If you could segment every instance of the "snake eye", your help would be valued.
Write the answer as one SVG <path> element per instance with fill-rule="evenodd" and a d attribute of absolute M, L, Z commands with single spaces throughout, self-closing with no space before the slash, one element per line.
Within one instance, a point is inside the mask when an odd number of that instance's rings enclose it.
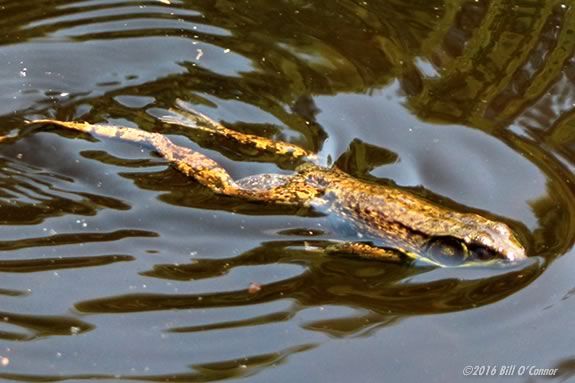
<path fill-rule="evenodd" d="M 464 243 L 452 237 L 436 237 L 427 242 L 426 256 L 431 259 L 431 260 L 444 266 L 458 266 L 464 263 L 467 259 L 469 255 L 469 251 Z"/>

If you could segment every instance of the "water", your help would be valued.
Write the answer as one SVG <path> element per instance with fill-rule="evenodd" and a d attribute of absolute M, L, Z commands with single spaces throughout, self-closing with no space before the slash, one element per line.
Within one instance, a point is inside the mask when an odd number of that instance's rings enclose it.
<path fill-rule="evenodd" d="M 217 381 L 227 379 L 255 382 L 282 381 L 462 381 L 464 366 L 482 366 L 497 376 L 483 379 L 528 382 L 575 379 L 572 327 L 574 316 L 575 118 L 575 8 L 567 1 L 414 1 L 396 0 L 308 2 L 210 1 L 0 0 L 0 133 L 14 138 L 0 148 L 0 312 L 0 378 L 6 381 Z M 301 145 L 360 178 L 395 183 L 449 206 L 465 206 L 505 220 L 527 245 L 530 261 L 509 267 L 432 269 L 318 255 L 314 249 L 346 235 L 324 217 L 217 196 L 177 172 L 147 148 L 111 140 L 99 140 L 59 129 L 25 125 L 25 119 L 46 118 L 114 123 L 162 133 L 221 162 L 236 178 L 263 172 L 289 172 L 290 165 L 269 157 L 257 156 L 193 130 L 163 125 L 158 120 L 179 98 L 235 129 Z M 558 369 L 553 377 L 534 376 L 531 368 Z M 516 365 L 511 377 L 500 377 L 504 367 Z"/>

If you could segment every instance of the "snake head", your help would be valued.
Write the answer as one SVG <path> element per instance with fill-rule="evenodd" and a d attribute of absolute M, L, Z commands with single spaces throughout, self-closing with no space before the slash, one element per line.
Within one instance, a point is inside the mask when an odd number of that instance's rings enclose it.
<path fill-rule="evenodd" d="M 463 239 L 473 256 L 480 260 L 500 259 L 512 262 L 524 260 L 527 258 L 525 249 L 511 230 L 507 225 L 500 222 L 495 222 L 491 221 L 482 227 L 482 229 L 464 237 Z"/>
<path fill-rule="evenodd" d="M 506 224 L 489 220 L 480 216 L 471 216 L 468 224 L 464 223 L 465 219 L 459 222 L 463 224 L 459 229 L 460 236 L 446 234 L 433 237 L 428 241 L 423 258 L 429 263 L 440 267 L 459 266 L 485 265 L 495 262 L 515 262 L 527 259 L 525 248 L 521 244 L 515 235 Z"/>

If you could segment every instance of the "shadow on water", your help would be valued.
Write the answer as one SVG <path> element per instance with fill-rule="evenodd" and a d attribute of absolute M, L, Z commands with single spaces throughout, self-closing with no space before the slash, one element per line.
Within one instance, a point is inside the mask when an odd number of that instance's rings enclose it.
<path fill-rule="evenodd" d="M 4 21 L 0 27 L 0 54 L 9 59 L 0 70 L 0 131 L 11 136 L 11 144 L 3 144 L 0 159 L 0 272 L 9 277 L 2 285 L 0 296 L 15 311 L 14 299 L 24 301 L 51 289 L 53 299 L 73 309 L 64 315 L 10 312 L 0 313 L 8 329 L 0 329 L 0 339 L 28 344 L 61 336 L 107 331 L 105 325 L 90 324 L 105 314 L 129 315 L 136 322 L 155 312 L 258 307 L 278 301 L 289 306 L 205 323 L 171 324 L 164 333 L 190 336 L 228 331 L 294 323 L 302 330 L 326 335 L 328 339 L 370 335 L 410 317 L 462 311 L 499 302 L 531 284 L 554 260 L 570 251 L 575 240 L 575 115 L 575 27 L 574 6 L 558 1 L 406 1 L 402 0 L 286 2 L 272 6 L 262 1 L 117 1 L 25 0 L 0 3 Z M 394 184 L 379 172 L 392 165 L 408 171 L 413 157 L 425 163 L 430 141 L 405 135 L 411 120 L 393 120 L 390 111 L 414 117 L 435 133 L 447 126 L 488 136 L 528 165 L 542 181 L 535 198 L 514 201 L 513 196 L 499 196 L 515 206 L 516 216 L 504 219 L 487 203 L 478 209 L 436 192 L 420 179 L 408 186 L 412 192 L 458 210 L 477 211 L 508 222 L 522 236 L 534 261 L 505 269 L 439 270 L 322 256 L 319 251 L 339 235 L 311 225 L 325 218 L 313 212 L 255 204 L 217 196 L 173 170 L 147 149 L 111 142 L 100 142 L 84 135 L 24 125 L 27 118 L 44 117 L 115 123 L 168 134 L 179 143 L 201 149 L 242 176 L 244 172 L 286 172 L 298 165 L 270 155 L 250 152 L 193 129 L 164 125 L 157 120 L 180 98 L 236 130 L 294 143 L 323 155 L 327 161 L 363 180 Z M 212 362 L 188 364 L 192 372 L 165 374 L 45 374 L 0 372 L 3 379 L 38 381 L 117 379 L 152 381 L 208 381 L 247 377 L 283 363 L 292 355 L 311 350 L 326 341 L 315 340 L 239 358 L 211 355 Z M 257 289 L 232 284 L 230 276 L 272 265 L 297 267 L 298 272 L 257 283 Z M 377 99 L 392 122 L 378 120 L 359 111 L 345 121 L 337 108 L 358 94 Z M 41 290 L 49 272 L 66 271 L 78 276 L 62 288 L 75 290 L 77 279 L 94 290 L 63 297 L 53 283 Z M 134 284 L 150 281 L 183 284 L 193 292 L 125 291 L 124 278 Z M 347 307 L 346 314 L 308 318 L 310 308 Z M 209 241 L 208 256 L 184 258 L 190 243 L 204 246 Z M 206 223 L 208 214 L 223 214 L 232 223 L 222 228 Z M 511 186 L 513 180 L 484 178 L 478 184 Z M 260 229 L 254 239 L 231 225 L 245 225 Z M 571 358 L 558 363 L 567 378 L 573 374 Z M 35 281 L 13 281 L 14 276 L 37 276 L 35 290 L 25 287 Z M 222 289 L 197 287 L 197 283 L 222 282 Z M 473 147 L 488 160 L 492 152 Z M 237 240 L 237 252 L 223 239 Z M 193 227 L 192 235 L 173 227 Z M 499 163 L 494 166 L 515 169 L 513 164 Z M 200 232 L 201 221 L 213 232 Z M 102 289 L 109 274 L 110 289 Z M 89 274 L 102 267 L 102 275 Z"/>

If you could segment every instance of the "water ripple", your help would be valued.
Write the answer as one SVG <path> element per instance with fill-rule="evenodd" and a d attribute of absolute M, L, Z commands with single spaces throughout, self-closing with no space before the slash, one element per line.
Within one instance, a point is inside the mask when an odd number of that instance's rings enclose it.
<path fill-rule="evenodd" d="M 572 347 L 562 329 L 569 329 L 575 226 L 575 60 L 575 6 L 560 0 L 510 2 L 503 0 L 411 1 L 397 0 L 310 2 L 217 1 L 11 0 L 0 3 L 3 20 L 0 31 L 1 134 L 9 134 L 0 158 L 1 300 L 0 337 L 3 341 L 0 378 L 25 381 L 104 380 L 165 381 L 210 381 L 248 378 L 298 380 L 298 367 L 315 377 L 316 365 L 337 361 L 321 371 L 320 379 L 414 380 L 413 371 L 425 371 L 424 379 L 460 379 L 458 367 L 476 358 L 499 363 L 511 355 L 525 362 L 559 366 L 564 377 L 572 376 Z M 218 196 L 178 173 L 148 149 L 111 140 L 79 140 L 77 134 L 26 125 L 24 119 L 44 117 L 121 124 L 164 134 L 217 160 L 237 178 L 258 172 L 290 172 L 296 165 L 234 146 L 186 127 L 167 126 L 158 121 L 179 98 L 235 130 L 296 143 L 320 154 L 323 160 L 369 182 L 396 183 L 443 205 L 506 217 L 528 248 L 532 260 L 517 266 L 442 270 L 327 256 L 321 250 L 335 241 L 358 236 L 316 211 L 269 206 Z M 543 359 L 536 346 L 552 340 L 554 347 Z M 458 352 L 445 359 L 436 350 L 458 346 Z M 412 362 L 416 356 L 418 369 L 394 368 L 406 361 Z"/>

